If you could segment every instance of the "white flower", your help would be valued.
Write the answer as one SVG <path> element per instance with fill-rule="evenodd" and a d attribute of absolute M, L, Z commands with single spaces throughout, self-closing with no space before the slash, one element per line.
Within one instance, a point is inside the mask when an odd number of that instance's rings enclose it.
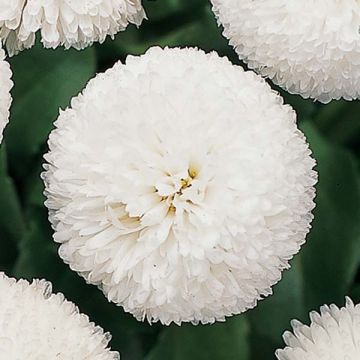
<path fill-rule="evenodd" d="M 17 281 L 8 277 L 0 272 L 0 349 L 1 359 L 12 360 L 24 359 L 29 360 L 51 359 L 68 360 L 119 360 L 119 353 L 110 351 L 107 347 L 111 337 L 108 333 L 104 334 L 102 329 L 90 322 L 87 316 L 79 313 L 78 308 L 72 303 L 65 300 L 63 294 L 52 294 L 51 283 L 41 280 L 34 280 L 31 284 L 24 280 Z"/>
<path fill-rule="evenodd" d="M 360 359 L 360 305 L 354 306 L 353 302 L 347 297 L 345 307 L 339 308 L 334 305 L 320 307 L 320 314 L 316 312 L 310 313 L 311 325 L 307 326 L 296 320 L 292 320 L 292 325 L 294 334 L 288 331 L 284 333 L 283 337 L 287 346 L 285 349 L 277 350 L 276 355 L 279 360 L 355 360 Z"/>
<path fill-rule="evenodd" d="M 142 57 L 128 57 L 126 65 L 117 62 L 114 68 L 92 80 L 82 94 L 72 100 L 72 108 L 61 113 L 49 141 L 50 151 L 46 156 L 44 179 L 50 218 L 56 232 L 55 240 L 60 243 L 60 257 L 90 283 L 100 286 L 110 300 L 122 306 L 141 320 L 181 323 L 185 321 L 210 323 L 254 307 L 259 299 L 271 294 L 271 286 L 280 280 L 282 271 L 303 243 L 311 221 L 316 174 L 312 170 L 314 163 L 303 135 L 297 128 L 294 111 L 257 75 L 232 65 L 227 59 L 195 49 L 168 49 L 152 48 Z"/>
<path fill-rule="evenodd" d="M 311 98 L 327 103 L 334 99 L 343 98 L 347 100 L 358 99 L 360 94 L 360 2 L 356 0 L 302 0 L 257 0 L 211 0 L 213 4 L 213 9 L 224 29 L 224 35 L 228 38 L 242 60 L 246 62 L 250 68 L 271 79 L 290 93 L 299 94 L 306 98 Z"/>
<path fill-rule="evenodd" d="M 11 87 L 12 89 L 13 84 L 11 80 L 12 73 L 10 67 L 8 63 L 5 59 L 5 53 L 1 46 L 0 42 L 0 144 L 3 138 L 3 131 L 9 120 L 9 110 L 12 100 L 10 93 Z"/>
<path fill-rule="evenodd" d="M 6 44 L 9 54 L 13 55 L 26 48 L 33 47 L 35 40 L 36 32 L 41 30 L 41 40 L 46 48 L 55 48 L 60 45 L 70 48 L 82 49 L 90 45 L 94 42 L 103 42 L 108 35 L 113 38 L 116 33 L 125 29 L 129 23 L 140 25 L 145 16 L 145 13 L 140 0 L 10 0 L 0 0 L 0 37 Z"/>

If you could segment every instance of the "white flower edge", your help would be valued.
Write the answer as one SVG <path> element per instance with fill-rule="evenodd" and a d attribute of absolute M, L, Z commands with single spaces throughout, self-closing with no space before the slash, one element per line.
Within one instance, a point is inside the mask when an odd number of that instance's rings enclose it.
<path fill-rule="evenodd" d="M 116 352 L 111 351 L 107 347 L 112 335 L 105 333 L 102 328 L 89 321 L 88 316 L 81 314 L 77 306 L 68 300 L 60 293 L 56 294 L 52 293 L 52 284 L 45 280 L 33 280 L 30 284 L 27 280 L 10 278 L 0 271 L 0 349 L 1 357 L 11 360 L 24 357 L 28 360 L 37 360 L 43 358 L 109 360 L 119 360 L 121 356 Z"/>
<path fill-rule="evenodd" d="M 284 349 L 278 349 L 275 356 L 280 360 L 300 360 L 304 359 L 311 360 L 328 360 L 351 359 L 360 359 L 360 305 L 354 305 L 353 301 L 347 296 L 345 306 L 340 308 L 334 304 L 330 305 L 324 305 L 320 308 L 320 312 L 312 311 L 310 314 L 310 325 L 305 325 L 297 320 L 291 321 L 292 331 L 286 331 L 283 336 L 286 346 Z"/>
<path fill-rule="evenodd" d="M 140 0 L 100 0 L 90 3 L 83 0 L 72 1 L 60 0 L 13 0 L 11 9 L 7 0 L 0 0 L 0 37 L 5 44 L 10 57 L 25 49 L 31 48 L 35 42 L 37 31 L 41 32 L 41 41 L 44 47 L 54 49 L 61 45 L 68 49 L 72 47 L 79 51 L 97 42 L 103 43 L 108 36 L 113 39 L 117 33 L 126 29 L 130 23 L 139 26 L 146 17 L 145 11 Z"/>
<path fill-rule="evenodd" d="M 261 75 L 272 80 L 274 84 L 278 85 L 290 93 L 299 95 L 306 99 L 310 98 L 326 104 L 333 100 L 345 99 L 350 101 L 360 98 L 360 37 L 359 33 L 360 15 L 360 3 L 356 1 L 320 0 L 316 1 L 306 0 L 301 2 L 294 0 L 255 1 L 249 0 L 211 0 L 214 12 L 220 25 L 224 27 L 223 33 L 243 61 L 252 69 Z"/>
<path fill-rule="evenodd" d="M 5 128 L 9 121 L 10 112 L 10 108 L 12 101 L 12 97 L 10 93 L 13 86 L 13 83 L 11 79 L 12 74 L 9 63 L 6 61 L 5 54 L 4 50 L 2 49 L 0 44 L 0 145 L 3 139 L 3 132 Z"/>

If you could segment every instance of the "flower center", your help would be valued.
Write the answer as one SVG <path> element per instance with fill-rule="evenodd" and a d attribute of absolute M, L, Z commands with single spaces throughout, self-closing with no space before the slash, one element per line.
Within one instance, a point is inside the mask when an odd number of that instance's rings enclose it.
<path fill-rule="evenodd" d="M 189 169 L 188 172 L 189 176 L 185 179 L 182 179 L 180 180 L 181 186 L 178 192 L 176 192 L 180 195 L 182 195 L 183 191 L 186 189 L 191 187 L 192 185 L 191 183 L 194 178 L 196 177 L 196 173 L 191 173 Z"/>
<path fill-rule="evenodd" d="M 179 179 L 178 177 L 168 174 L 168 178 L 172 185 L 172 189 L 169 194 L 164 194 L 163 189 L 156 187 L 155 188 L 161 197 L 161 201 L 163 201 L 167 203 L 169 207 L 169 212 L 175 212 L 177 207 L 176 203 L 183 197 L 186 190 L 190 189 L 193 185 L 193 180 L 198 176 L 198 172 L 195 167 L 189 166 L 186 177 L 182 177 Z M 191 203 L 191 200 L 186 195 L 186 199 L 181 199 L 188 203 Z"/>

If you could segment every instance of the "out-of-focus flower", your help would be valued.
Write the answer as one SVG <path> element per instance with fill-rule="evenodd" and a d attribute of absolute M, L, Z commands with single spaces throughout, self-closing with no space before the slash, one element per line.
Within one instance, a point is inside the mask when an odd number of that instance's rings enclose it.
<path fill-rule="evenodd" d="M 333 99 L 343 98 L 347 100 L 357 99 L 360 95 L 360 2 L 356 0 L 343 1 L 339 0 L 306 0 L 302 1 L 294 0 L 211 0 L 213 4 L 213 9 L 224 29 L 224 33 L 241 58 L 252 68 L 262 75 L 271 79 L 290 93 L 299 94 L 306 98 L 312 98 L 324 103 L 328 103 Z"/>
<path fill-rule="evenodd" d="M 108 35 L 112 37 L 117 33 L 125 29 L 129 23 L 140 25 L 145 16 L 145 13 L 140 0 L 23 0 L 0 0 L 0 37 L 6 45 L 9 55 L 13 55 L 26 48 L 31 48 L 34 44 L 37 30 L 41 32 L 41 41 L 46 48 L 55 48 L 60 45 L 70 48 L 82 49 L 90 45 L 94 42 L 103 42 Z"/>
<path fill-rule="evenodd" d="M 355 306 L 351 300 L 347 297 L 345 307 L 339 308 L 334 305 L 320 307 L 320 314 L 316 312 L 310 313 L 311 324 L 307 326 L 296 320 L 292 320 L 293 333 L 286 331 L 283 336 L 287 346 L 285 349 L 277 350 L 276 355 L 279 360 L 343 360 L 347 359 L 351 360 L 360 359 L 360 305 Z"/>
<path fill-rule="evenodd" d="M 168 49 L 152 48 L 142 57 L 128 57 L 126 65 L 118 63 L 110 70 L 91 81 L 83 93 L 73 100 L 70 108 L 60 114 L 49 140 L 50 151 L 46 156 L 44 179 L 46 185 L 47 205 L 55 232 L 55 240 L 60 243 L 60 257 L 90 283 L 100 286 L 110 300 L 122 306 L 139 320 L 160 321 L 165 324 L 176 322 L 210 323 L 254 307 L 259 299 L 271 294 L 271 286 L 280 280 L 282 270 L 288 267 L 288 262 L 303 244 L 311 222 L 316 174 L 312 169 L 315 163 L 303 135 L 297 128 L 295 112 L 255 73 L 247 72 L 214 53 L 208 54 L 196 49 Z"/>
<path fill-rule="evenodd" d="M 12 74 L 9 63 L 5 59 L 5 53 L 0 44 L 0 144 L 3 138 L 3 131 L 9 120 L 9 111 L 12 100 L 11 96 L 10 91 L 13 85 L 11 78 Z"/>
<path fill-rule="evenodd" d="M 81 359 L 104 360 L 119 360 L 119 353 L 110 351 L 107 347 L 111 337 L 108 333 L 104 334 L 102 329 L 91 323 L 86 315 L 80 314 L 78 308 L 72 303 L 65 300 L 63 294 L 52 294 L 51 283 L 41 280 L 34 280 L 31 284 L 24 280 L 17 281 L 8 277 L 0 272 L 0 353 L 2 359 L 11 360 L 24 359 L 28 360 L 51 359 Z"/>

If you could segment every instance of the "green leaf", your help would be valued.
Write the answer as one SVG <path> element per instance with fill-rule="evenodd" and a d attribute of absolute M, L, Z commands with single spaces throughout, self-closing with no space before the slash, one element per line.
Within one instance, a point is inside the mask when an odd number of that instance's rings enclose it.
<path fill-rule="evenodd" d="M 303 283 L 303 276 L 299 256 L 296 256 L 292 263 L 291 269 L 284 272 L 282 280 L 273 288 L 273 295 L 259 302 L 256 308 L 249 311 L 248 315 L 251 325 L 251 336 L 250 340 L 251 348 L 251 358 L 253 360 L 274 358 L 275 350 L 283 346 L 282 334 L 290 327 L 290 321 L 295 318 L 301 320 L 305 320 L 307 316 L 304 306 Z"/>
<path fill-rule="evenodd" d="M 355 304 L 360 303 L 360 284 L 356 283 L 354 286 L 351 290 L 349 294 L 349 295 L 354 302 Z"/>
<path fill-rule="evenodd" d="M 324 303 L 343 303 L 344 297 L 348 294 L 350 287 L 354 281 L 360 258 L 360 182 L 359 171 L 356 160 L 351 153 L 338 146 L 327 142 L 308 121 L 303 127 L 318 163 L 319 181 L 316 200 L 317 207 L 314 212 L 315 219 L 306 244 L 301 252 L 301 261 L 304 279 L 305 301 L 308 310 L 317 308 Z"/>
<path fill-rule="evenodd" d="M 43 208 L 34 208 L 30 213 L 28 210 L 27 219 L 28 229 L 22 236 L 19 242 L 19 254 L 13 270 L 15 276 L 28 279 L 37 278 L 58 279 L 61 275 L 62 263 L 57 254 L 57 249 L 56 245 L 52 240 L 52 231 L 49 223 L 47 219 L 47 211 Z"/>
<path fill-rule="evenodd" d="M 188 9 L 188 16 L 179 16 L 178 20 L 169 21 L 169 19 L 165 18 L 166 23 L 172 26 L 166 29 L 162 26 L 152 22 L 144 25 L 139 30 L 133 27 L 128 29 L 126 32 L 119 34 L 114 43 L 107 43 L 108 46 L 113 48 L 122 54 L 142 55 L 150 46 L 173 47 L 198 47 L 208 52 L 216 49 L 222 55 L 230 56 L 234 61 L 239 62 L 237 57 L 225 38 L 222 35 L 222 31 L 218 26 L 209 4 L 205 6 L 198 7 L 194 9 Z"/>
<path fill-rule="evenodd" d="M 163 330 L 157 345 L 146 358 L 146 360 L 158 360 L 162 359 L 171 360 L 217 360 L 221 359 L 232 360 L 245 360 L 249 359 L 250 350 L 248 346 L 249 330 L 247 319 L 243 316 L 238 316 L 227 320 L 225 323 L 217 323 L 213 325 L 195 326 L 187 324 L 180 327 L 173 325 Z"/>
<path fill-rule="evenodd" d="M 273 289 L 273 295 L 259 302 L 257 306 L 254 310 L 249 311 L 248 317 L 251 323 L 251 327 L 252 359 L 256 359 L 265 357 L 273 356 L 275 350 L 282 345 L 282 335 L 285 330 L 289 328 L 290 322 L 293 318 L 304 320 L 307 316 L 304 307 L 303 284 L 303 276 L 299 256 L 296 256 L 292 263 L 291 269 L 284 272 L 283 278 Z"/>
<path fill-rule="evenodd" d="M 330 140 L 336 143 L 345 145 L 358 146 L 358 141 L 360 134 L 360 120 L 359 122 L 360 101 L 354 101 L 350 102 L 348 101 L 343 100 L 339 101 L 334 101 L 327 105 L 320 106 L 320 111 L 314 119 L 314 121 L 318 126 L 321 132 Z"/>
<path fill-rule="evenodd" d="M 16 257 L 17 251 L 17 243 L 20 239 L 23 233 L 25 226 L 20 201 L 19 201 L 17 192 L 12 179 L 8 174 L 6 152 L 5 146 L 3 143 L 0 148 L 0 269 L 9 272 L 9 267 Z"/>
<path fill-rule="evenodd" d="M 11 59 L 11 64 L 13 72 L 13 78 L 15 85 L 12 93 L 14 98 L 10 122 L 5 135 L 11 162 L 11 167 L 17 177 L 24 177 L 28 171 L 32 169 L 34 160 L 44 148 L 48 135 L 58 115 L 59 107 L 65 107 L 69 104 L 71 97 L 77 94 L 94 74 L 96 64 L 95 53 L 93 48 L 80 52 L 73 50 L 65 51 L 61 48 L 55 51 L 43 49 L 41 44 L 29 50 L 22 53 Z"/>
<path fill-rule="evenodd" d="M 168 19 L 173 16 L 179 17 L 186 17 L 186 15 L 184 16 L 184 11 L 194 11 L 199 8 L 201 8 L 208 4 L 208 0 L 194 0 L 190 1 L 178 0 L 144 0 L 143 4 L 148 17 L 151 23 L 156 22 L 162 19 Z M 146 23 L 142 24 L 146 26 Z"/>

